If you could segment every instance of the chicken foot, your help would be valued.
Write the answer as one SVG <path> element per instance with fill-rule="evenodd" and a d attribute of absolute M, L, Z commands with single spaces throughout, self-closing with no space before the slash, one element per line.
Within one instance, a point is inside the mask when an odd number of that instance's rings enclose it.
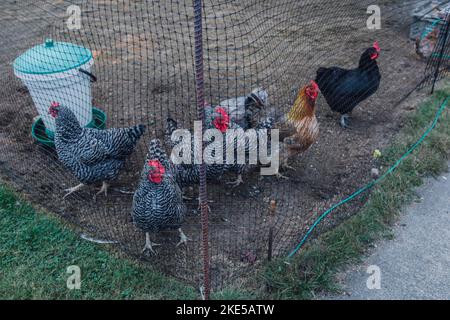
<path fill-rule="evenodd" d="M 241 174 L 238 174 L 238 176 L 236 180 L 235 181 L 227 182 L 227 184 L 232 186 L 233 187 L 238 187 L 239 185 L 244 183 L 243 178 Z"/>
<path fill-rule="evenodd" d="M 208 213 L 211 213 L 211 209 L 208 203 L 212 203 L 214 201 L 208 200 L 207 199 L 206 206 L 205 204 Z M 199 203 L 197 211 L 198 210 L 201 214 L 202 210 L 202 206 L 200 202 L 200 200 L 198 197 Z"/>
<path fill-rule="evenodd" d="M 150 235 L 147 231 L 146 234 L 146 242 L 144 247 L 142 251 L 142 253 L 148 252 L 147 251 L 148 249 L 151 253 L 156 255 L 156 253 L 153 248 L 153 246 L 160 246 L 160 244 L 154 243 L 150 240 Z"/>
<path fill-rule="evenodd" d="M 86 185 L 82 183 L 74 187 L 66 189 L 63 190 L 66 192 L 68 192 L 63 196 L 63 200 L 64 199 L 71 194 L 78 191 L 84 187 Z"/>
<path fill-rule="evenodd" d="M 179 246 L 182 244 L 186 244 L 187 246 L 187 242 L 192 239 L 187 237 L 184 233 L 181 228 L 178 229 L 180 236 L 180 240 L 177 244 L 176 246 L 178 247 Z"/>
<path fill-rule="evenodd" d="M 283 175 L 279 172 L 278 171 L 275 175 L 278 179 L 282 179 L 289 180 L 289 177 Z"/>
<path fill-rule="evenodd" d="M 295 171 L 296 169 L 293 167 L 288 165 L 288 159 L 284 159 L 281 165 L 281 168 L 285 170 L 291 170 Z M 289 177 L 282 175 L 279 171 L 279 169 L 278 169 L 276 174 L 275 175 L 278 179 L 282 179 L 289 180 Z"/>
<path fill-rule="evenodd" d="M 291 170 L 296 171 L 296 168 L 293 167 L 288 164 L 289 160 L 289 158 L 285 158 L 287 159 L 284 159 L 282 164 L 281 165 L 282 168 L 286 170 Z"/>
<path fill-rule="evenodd" d="M 106 198 L 108 190 L 109 187 L 109 184 L 107 182 L 103 181 L 101 189 L 94 195 L 94 200 L 96 200 L 97 196 L 102 193 L 104 193 Z"/>

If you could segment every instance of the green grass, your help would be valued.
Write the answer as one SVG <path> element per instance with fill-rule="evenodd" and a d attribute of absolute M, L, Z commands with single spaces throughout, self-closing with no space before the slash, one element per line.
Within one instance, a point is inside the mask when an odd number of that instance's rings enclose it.
<path fill-rule="evenodd" d="M 118 255 L 99 246 L 82 240 L 69 228 L 55 218 L 38 212 L 24 202 L 18 200 L 16 195 L 4 187 L 0 188 L 0 299 L 196 299 L 198 295 L 196 291 L 162 275 L 149 268 L 131 260 L 122 258 Z M 65 284 L 69 276 L 66 272 L 69 265 L 78 265 L 81 269 L 81 277 L 82 281 L 80 290 L 69 290 Z"/>
<path fill-rule="evenodd" d="M 286 265 L 285 260 L 280 260 L 268 265 L 261 276 L 265 283 L 270 289 L 269 297 L 276 299 L 310 299 L 323 292 L 336 292 L 340 290 L 336 280 L 336 274 L 349 264 L 358 262 L 371 244 L 375 241 L 382 238 L 392 238 L 391 226 L 397 219 L 403 205 L 414 198 L 414 188 L 421 185 L 425 176 L 436 175 L 447 170 L 447 163 L 450 153 L 450 119 L 449 106 L 444 112 L 437 126 L 420 147 L 403 162 L 398 169 L 373 190 L 366 204 L 359 213 L 332 230 L 319 236 L 317 240 L 311 241 Z M 443 99 L 450 94 L 450 89 L 438 91 L 420 106 L 416 113 L 408 118 L 405 125 L 396 141 L 384 153 L 380 163 L 385 171 L 398 160 L 406 151 L 425 131 L 430 125 Z"/>
<path fill-rule="evenodd" d="M 151 268 L 104 247 L 81 240 L 74 231 L 58 218 L 38 212 L 7 188 L 0 185 L 0 299 L 198 299 L 197 290 L 162 275 Z M 238 299 L 261 298 L 284 299 L 308 299 L 324 291 L 338 291 L 334 276 L 347 264 L 357 262 L 376 239 L 392 237 L 390 226 L 397 218 L 403 205 L 412 199 L 414 187 L 421 185 L 423 176 L 438 174 L 446 169 L 450 148 L 450 118 L 446 109 L 439 124 L 418 150 L 405 160 L 397 170 L 372 191 L 368 201 L 360 212 L 334 229 L 309 242 L 288 264 L 281 260 L 268 264 L 258 277 L 250 281 L 260 284 L 261 289 L 250 292 L 239 289 L 228 289 L 212 294 L 214 299 Z M 385 170 L 397 160 L 411 146 L 430 124 L 441 100 L 450 93 L 450 89 L 438 92 L 421 106 L 407 121 L 398 139 L 384 152 L 380 163 Z M 82 277 L 81 290 L 68 290 L 65 284 L 69 275 L 65 272 L 70 264 L 81 267 Z"/>

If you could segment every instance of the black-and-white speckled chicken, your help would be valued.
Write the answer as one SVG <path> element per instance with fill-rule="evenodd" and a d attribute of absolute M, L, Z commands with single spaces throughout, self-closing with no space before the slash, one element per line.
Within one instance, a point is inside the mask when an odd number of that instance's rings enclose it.
<path fill-rule="evenodd" d="M 269 96 L 267 91 L 262 88 L 256 88 L 246 96 L 232 98 L 220 102 L 219 106 L 215 107 L 208 105 L 205 106 L 205 115 L 207 120 L 214 113 L 217 108 L 221 108 L 226 111 L 231 122 L 235 123 L 240 127 L 245 130 L 253 128 L 258 124 L 258 116 L 262 110 L 268 106 L 269 102 Z"/>
<path fill-rule="evenodd" d="M 249 158 L 251 154 L 259 155 L 260 141 L 260 135 L 265 134 L 267 135 L 267 140 L 268 144 L 267 147 L 270 152 L 270 130 L 275 127 L 275 118 L 271 117 L 267 117 L 258 123 L 255 128 L 256 138 L 256 143 L 250 143 L 246 136 L 245 132 L 239 131 L 237 137 L 234 142 L 235 159 L 237 159 L 238 141 L 245 141 L 245 145 L 244 147 L 246 158 L 245 164 L 241 164 L 235 160 L 235 163 L 227 165 L 225 170 L 228 172 L 235 172 L 237 175 L 237 180 L 227 183 L 235 186 L 239 186 L 240 184 L 244 183 L 243 176 L 244 173 L 249 170 L 252 166 L 259 165 L 259 163 L 255 164 L 250 164 Z M 225 147 L 230 148 L 230 144 Z"/>
<path fill-rule="evenodd" d="M 200 173 L 200 165 L 194 163 L 194 136 L 192 135 L 190 141 L 183 141 L 183 144 L 189 144 L 185 146 L 178 144 L 182 142 L 174 142 L 171 138 L 174 131 L 180 129 L 177 122 L 174 119 L 168 118 L 167 121 L 165 138 L 168 146 L 169 146 L 171 151 L 176 146 L 180 149 L 191 150 L 191 164 L 188 163 L 176 164 L 176 176 L 180 186 L 184 187 L 199 183 Z M 208 164 L 206 167 L 206 175 L 208 180 L 219 180 L 225 172 L 226 166 L 223 162 L 218 164 Z M 207 163 L 212 163 L 212 159 L 203 159 Z"/>
<path fill-rule="evenodd" d="M 126 159 L 133 151 L 138 141 L 145 131 L 145 125 L 139 125 L 128 128 L 113 128 L 105 130 L 100 130 L 92 128 L 82 128 L 73 112 L 69 108 L 62 106 L 57 102 L 53 102 L 49 109 L 49 113 L 55 118 L 56 127 L 55 138 L 55 145 L 59 160 L 73 173 L 80 182 L 80 185 L 64 190 L 68 193 L 63 198 L 79 190 L 86 185 L 98 182 L 102 182 L 102 188 L 96 195 L 104 192 L 107 196 L 108 182 L 116 178 L 123 167 Z"/>
<path fill-rule="evenodd" d="M 224 134 L 229 129 L 237 129 L 233 144 L 228 143 L 224 135 L 223 140 L 223 158 L 221 162 L 217 164 L 213 164 L 214 154 L 206 153 L 206 156 L 212 158 L 202 159 L 207 163 L 206 168 L 206 174 L 207 180 L 218 180 L 227 172 L 234 172 L 238 175 L 236 181 L 227 183 L 235 186 L 240 185 L 243 181 L 242 174 L 251 166 L 248 164 L 238 164 L 237 161 L 238 142 L 243 141 L 247 142 L 244 147 L 244 151 L 247 157 L 253 151 L 257 152 L 258 144 L 248 144 L 246 133 L 236 124 L 231 121 L 225 110 L 219 109 L 217 113 L 217 117 L 210 121 L 211 125 L 206 124 L 207 128 L 211 127 L 219 130 Z M 177 179 L 181 186 L 185 186 L 199 183 L 200 169 L 200 165 L 196 164 L 178 164 L 176 168 Z M 166 135 L 166 140 L 168 145 L 172 148 L 176 146 L 178 142 L 174 142 L 171 138 L 174 131 L 178 129 L 178 125 L 176 121 L 170 118 L 167 120 Z M 262 121 L 254 128 L 258 139 L 258 135 L 262 134 L 264 129 L 271 130 L 275 124 L 274 118 L 267 118 Z M 191 150 L 191 154 L 194 155 L 194 137 L 191 137 L 191 141 L 182 141 L 191 145 L 185 147 L 177 146 L 177 148 Z M 234 152 L 234 163 L 227 163 L 226 158 L 228 148 L 233 148 Z"/>
<path fill-rule="evenodd" d="M 153 246 L 158 245 L 152 242 L 149 234 L 168 229 L 178 229 L 180 236 L 180 241 L 177 246 L 183 243 L 187 243 L 188 239 L 181 229 L 187 210 L 182 198 L 182 192 L 176 180 L 175 171 L 175 166 L 171 163 L 163 149 L 159 140 L 155 139 L 150 142 L 146 161 L 141 176 L 141 180 L 134 195 L 133 202 L 132 214 L 135 225 L 146 233 L 146 243 L 143 251 L 149 250 L 154 253 Z"/>

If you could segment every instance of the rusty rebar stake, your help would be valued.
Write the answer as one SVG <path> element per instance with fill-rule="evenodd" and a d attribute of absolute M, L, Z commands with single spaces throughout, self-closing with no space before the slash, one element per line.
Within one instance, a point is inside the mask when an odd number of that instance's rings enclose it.
<path fill-rule="evenodd" d="M 205 115 L 204 104 L 204 67 L 203 63 L 204 59 L 203 52 L 202 15 L 202 0 L 193 0 L 194 18 L 195 50 L 196 87 L 196 94 L 198 117 L 201 122 L 202 120 L 202 133 L 205 129 L 204 124 Z M 209 300 L 210 290 L 210 272 L 209 249 L 208 213 L 209 209 L 207 202 L 206 168 L 206 166 L 202 159 L 200 166 L 200 174 L 199 199 L 201 210 L 202 240 L 203 264 L 204 283 L 203 288 L 203 297 L 205 300 Z M 201 151 L 202 155 L 205 146 L 203 141 Z"/>
<path fill-rule="evenodd" d="M 268 261 L 272 261 L 273 247 L 273 239 L 274 225 L 276 210 L 276 201 L 271 199 L 270 203 L 268 216 L 269 226 L 268 245 Z"/>

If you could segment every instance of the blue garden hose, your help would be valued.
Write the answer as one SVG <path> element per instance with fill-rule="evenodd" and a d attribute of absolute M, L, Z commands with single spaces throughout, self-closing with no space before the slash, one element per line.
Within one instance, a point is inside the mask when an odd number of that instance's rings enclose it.
<path fill-rule="evenodd" d="M 431 125 L 415 144 L 413 144 L 407 152 L 388 170 L 382 176 L 368 184 L 354 193 L 350 196 L 336 204 L 322 214 L 314 223 L 309 229 L 305 235 L 295 249 L 290 252 L 287 258 L 289 259 L 293 257 L 303 246 L 317 226 L 332 212 L 339 207 L 352 200 L 361 194 L 367 191 L 373 187 L 378 184 L 383 180 L 397 168 L 403 161 L 406 158 L 419 146 L 422 144 L 422 143 L 436 126 L 444 110 L 447 106 L 448 101 L 450 97 L 446 97 L 440 106 L 440 107 L 436 114 L 433 122 Z"/>

